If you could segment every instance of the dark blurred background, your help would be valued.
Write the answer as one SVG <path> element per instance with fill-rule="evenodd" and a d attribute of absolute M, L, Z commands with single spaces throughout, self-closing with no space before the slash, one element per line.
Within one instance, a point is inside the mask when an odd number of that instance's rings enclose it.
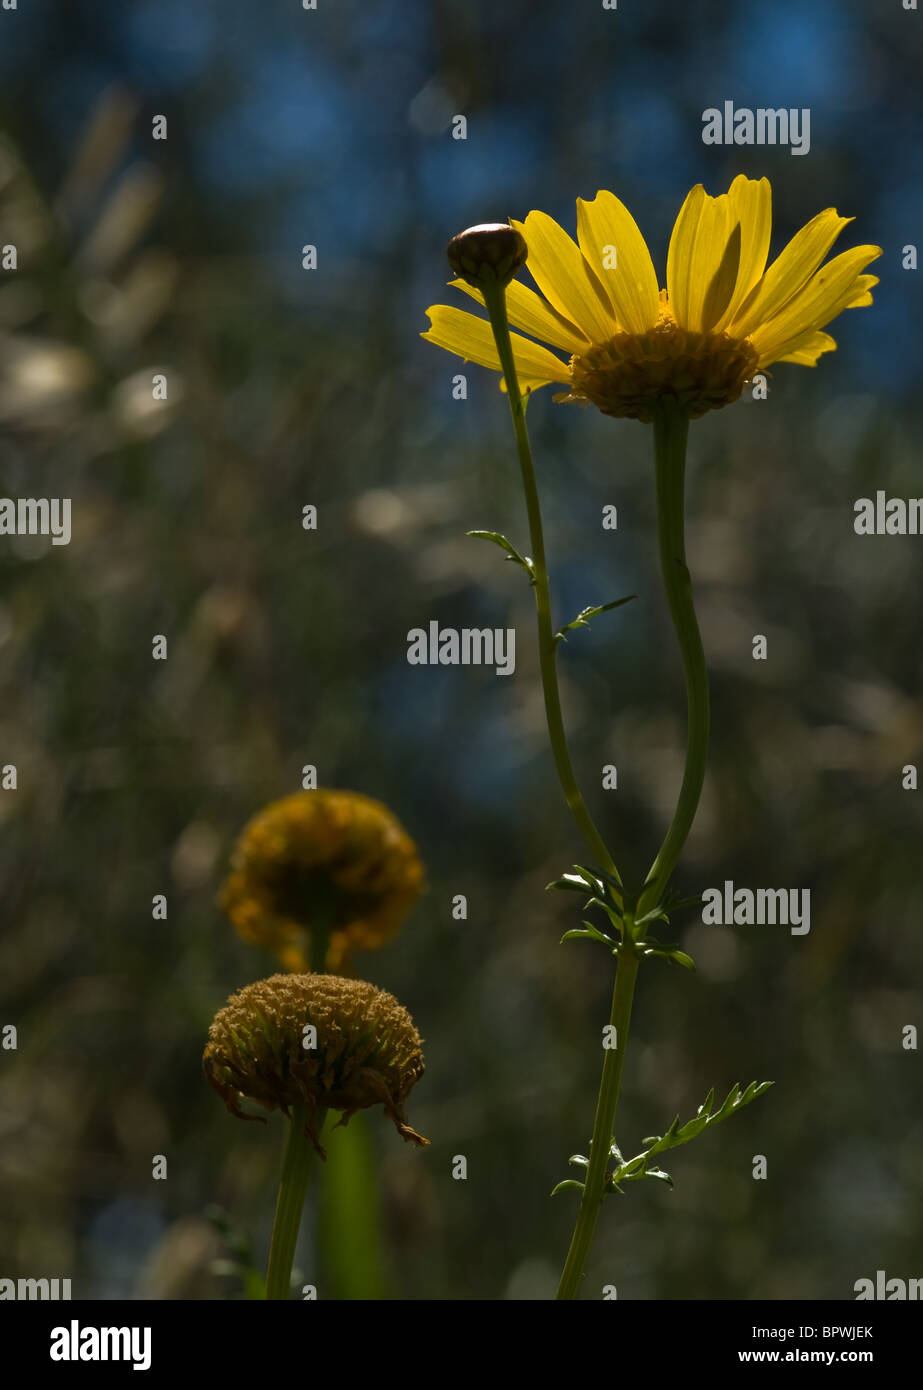
<path fill-rule="evenodd" d="M 6 536 L 0 543 L 0 762 L 18 767 L 18 790 L 0 792 L 0 1024 L 16 1024 L 19 1050 L 0 1052 L 0 1277 L 72 1277 L 74 1297 L 241 1297 L 235 1250 L 265 1259 L 282 1131 L 235 1121 L 203 1081 L 199 1063 L 210 1018 L 232 990 L 277 968 L 272 957 L 237 940 L 214 903 L 236 833 L 262 803 L 300 787 L 301 769 L 387 801 L 419 845 L 430 887 L 394 944 L 356 966 L 408 1006 L 426 1040 L 427 1073 L 411 1100 L 410 1119 L 434 1143 L 415 1154 L 374 1114 L 367 1125 L 379 1180 L 389 1298 L 544 1298 L 553 1292 L 574 1217 L 573 1195 L 547 1195 L 589 1138 L 611 982 L 599 947 L 557 942 L 580 919 L 579 900 L 542 888 L 585 853 L 559 795 L 543 726 L 531 595 L 520 571 L 464 531 L 489 526 L 528 544 L 507 409 L 494 377 L 420 341 L 428 304 L 452 301 L 443 246 L 460 227 L 543 208 L 575 231 L 574 199 L 611 187 L 635 213 L 663 275 L 670 225 L 689 186 L 721 192 L 738 171 L 772 179 L 775 251 L 822 206 L 856 216 L 841 244 L 880 243 L 875 305 L 836 321 L 837 351 L 812 371 L 780 365 L 765 402 L 741 404 L 696 422 L 690 435 L 689 552 L 711 672 L 715 724 L 706 793 L 674 885 L 811 888 L 813 929 L 703 927 L 689 912 L 668 930 L 699 962 L 696 976 L 654 962 L 642 970 L 617 1136 L 625 1153 L 736 1080 L 772 1078 L 776 1088 L 718 1132 L 671 1156 L 675 1193 L 653 1183 L 606 1204 L 585 1296 L 616 1283 L 620 1298 L 851 1298 L 861 1276 L 923 1276 L 923 1133 L 919 1052 L 902 1049 L 902 1028 L 923 1025 L 920 792 L 902 789 L 902 767 L 923 761 L 921 538 L 855 536 L 856 497 L 923 495 L 919 450 L 920 272 L 901 268 L 902 247 L 923 240 L 921 17 L 893 0 L 582 4 L 442 0 L 189 3 L 49 0 L 0 14 L 0 242 L 18 247 L 18 270 L 0 272 L 0 494 L 73 498 L 72 544 Z M 553 402 L 546 390 L 529 407 L 558 618 L 632 591 L 640 599 L 571 636 L 560 663 L 573 755 L 596 816 L 634 879 L 646 870 L 671 813 L 681 773 L 685 720 L 681 673 L 656 570 L 650 430 Z M 811 153 L 702 145 L 702 110 L 724 104 L 811 108 Z M 517 671 L 408 666 L 406 632 L 429 624 L 516 627 Z M 299 1259 L 326 1296 L 310 1207 Z M 602 764 L 618 765 L 618 791 L 601 790 Z M 154 634 L 169 637 L 169 660 L 151 660 Z M 751 659 L 753 634 L 768 636 L 769 660 Z M 152 1155 L 168 1156 L 168 1180 L 151 1180 Z M 452 920 L 453 895 L 468 896 L 468 921 Z M 468 401 L 451 398 L 457 371 L 468 374 Z M 752 1181 L 753 1154 L 768 1157 L 768 1179 Z M 608 503 L 619 507 L 617 533 L 599 524 Z M 169 898 L 167 921 L 151 920 L 156 893 Z M 468 1181 L 451 1178 L 455 1154 L 468 1156 Z M 167 376 L 168 400 L 152 400 L 154 374 Z M 467 116 L 467 141 L 451 138 L 453 115 Z M 305 504 L 318 507 L 318 530 L 301 528 Z M 303 245 L 317 246 L 317 270 L 302 269 Z"/>

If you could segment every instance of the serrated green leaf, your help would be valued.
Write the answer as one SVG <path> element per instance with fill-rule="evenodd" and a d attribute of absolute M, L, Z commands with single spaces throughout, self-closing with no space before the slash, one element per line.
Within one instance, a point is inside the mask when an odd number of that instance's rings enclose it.
<path fill-rule="evenodd" d="M 687 1122 L 677 1133 L 677 1139 L 682 1143 L 687 1142 L 696 1137 L 704 1130 L 708 1123 L 710 1117 L 707 1115 L 699 1115 Z"/>
<path fill-rule="evenodd" d="M 667 1182 L 673 1188 L 672 1178 L 663 1170 L 648 1167 L 649 1160 L 656 1154 L 683 1145 L 747 1104 L 774 1083 L 768 1082 L 751 1082 L 741 1094 L 739 1085 L 735 1083 L 719 1110 L 711 1113 L 715 1090 L 711 1090 L 694 1117 L 680 1128 L 677 1115 L 663 1136 L 649 1136 L 643 1140 L 644 1150 L 627 1161 L 622 1160 L 613 1143 L 612 1152 L 619 1158 L 618 1166 L 608 1179 L 619 1191 L 618 1184 L 650 1177 Z"/>
<path fill-rule="evenodd" d="M 739 1105 L 740 1091 L 739 1082 L 734 1084 L 721 1106 L 713 1118 L 717 1120 L 719 1118 L 723 1118 L 731 1113 Z"/>

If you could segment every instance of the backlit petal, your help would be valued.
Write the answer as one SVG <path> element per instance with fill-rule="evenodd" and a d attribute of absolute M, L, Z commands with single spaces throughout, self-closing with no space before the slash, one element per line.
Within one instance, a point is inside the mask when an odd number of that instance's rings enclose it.
<path fill-rule="evenodd" d="M 708 331 L 723 315 L 738 279 L 741 244 L 741 230 L 734 220 L 728 194 L 714 198 L 706 194 L 702 185 L 698 185 L 688 194 L 675 223 L 668 253 L 667 270 L 668 299 L 672 313 L 681 327 L 689 331 Z"/>
<path fill-rule="evenodd" d="M 815 366 L 820 355 L 836 349 L 836 343 L 832 336 L 822 331 L 812 329 L 781 346 L 776 355 L 767 360 L 761 358 L 760 367 L 765 367 L 776 361 L 788 362 L 806 366 Z"/>
<path fill-rule="evenodd" d="M 579 330 L 530 289 L 514 279 L 506 288 L 507 317 L 510 324 L 543 341 L 571 353 L 584 351 L 589 343 Z M 451 286 L 469 295 L 482 305 L 485 303 L 483 293 L 460 278 L 451 282 Z"/>
<path fill-rule="evenodd" d="M 850 297 L 847 303 L 843 304 L 842 309 L 867 306 L 874 304 L 871 289 L 879 283 L 879 277 L 872 275 L 859 275 L 855 283 L 854 292 Z"/>
<path fill-rule="evenodd" d="M 525 238 L 528 249 L 526 268 L 552 307 L 574 324 L 594 342 L 603 342 L 612 337 L 617 330 L 608 297 L 584 258 L 578 246 L 552 218 L 542 212 L 531 211 L 522 224 L 511 219 L 511 225 L 518 229 Z"/>
<path fill-rule="evenodd" d="M 882 253 L 879 247 L 864 244 L 843 253 L 821 268 L 795 297 L 789 300 L 779 314 L 768 322 L 760 324 L 750 335 L 753 345 L 759 353 L 761 362 L 767 356 L 774 358 L 780 345 L 810 329 L 821 329 L 847 307 L 855 307 L 857 297 L 861 300 L 868 291 L 868 287 L 858 285 L 859 271 Z"/>
<path fill-rule="evenodd" d="M 852 219 L 840 217 L 833 208 L 821 212 L 795 235 L 746 297 L 730 324 L 729 329 L 735 337 L 748 336 L 756 326 L 775 316 L 793 296 L 799 292 L 823 260 L 839 234 Z"/>
<path fill-rule="evenodd" d="M 729 323 L 747 295 L 763 274 L 768 254 L 771 232 L 771 188 L 767 178 L 756 180 L 740 175 L 733 180 L 728 194 L 733 216 L 739 223 L 741 230 L 740 253 L 737 280 L 726 309 L 715 325 L 715 331 L 720 331 Z"/>
<path fill-rule="evenodd" d="M 463 358 L 497 371 L 502 371 L 489 321 L 451 306 L 435 305 L 426 311 L 432 325 L 421 337 Z M 524 389 L 533 389 L 550 381 L 569 382 L 570 376 L 567 365 L 546 349 L 512 332 L 511 340 L 519 385 Z"/>
<path fill-rule="evenodd" d="M 580 248 L 591 269 L 597 274 L 609 296 L 620 328 L 640 335 L 654 325 L 659 317 L 659 285 L 648 247 L 637 225 L 625 206 L 611 192 L 600 191 L 592 202 L 577 199 L 577 231 Z"/>

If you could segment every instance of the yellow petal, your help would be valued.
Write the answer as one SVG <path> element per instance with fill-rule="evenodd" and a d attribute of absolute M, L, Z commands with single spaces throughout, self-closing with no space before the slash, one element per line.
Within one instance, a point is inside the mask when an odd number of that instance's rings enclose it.
<path fill-rule="evenodd" d="M 836 349 L 837 345 L 833 337 L 824 332 L 811 329 L 780 347 L 776 354 L 768 360 L 761 359 L 759 367 L 765 367 L 776 361 L 788 362 L 806 366 L 815 366 L 820 355 Z"/>
<path fill-rule="evenodd" d="M 763 274 L 768 254 L 771 232 L 771 189 L 768 179 L 753 180 L 739 174 L 732 182 L 728 194 L 733 216 L 740 225 L 740 253 L 737 280 L 726 309 L 714 326 L 714 331 L 720 331 L 726 327 L 747 295 Z"/>
<path fill-rule="evenodd" d="M 511 219 L 511 225 L 518 229 L 525 238 L 528 249 L 527 269 L 545 297 L 554 308 L 593 341 L 599 343 L 607 341 L 618 330 L 607 296 L 585 260 L 578 246 L 552 218 L 542 212 L 531 211 L 522 224 Z"/>
<path fill-rule="evenodd" d="M 435 305 L 426 311 L 432 325 L 421 337 L 463 358 L 497 371 L 502 370 L 491 327 L 488 321 L 451 306 Z M 551 381 L 569 382 L 570 374 L 565 363 L 541 346 L 513 333 L 511 338 L 517 375 L 521 389 L 534 389 Z"/>
<path fill-rule="evenodd" d="M 727 194 L 714 198 L 706 194 L 702 185 L 697 185 L 687 196 L 675 223 L 668 252 L 667 271 L 668 300 L 673 314 L 680 326 L 689 331 L 708 331 L 723 315 L 738 279 L 741 244 L 740 226 L 733 220 L 730 201 Z"/>
<path fill-rule="evenodd" d="M 843 305 L 843 309 L 868 306 L 874 302 L 870 290 L 879 283 L 879 277 L 872 275 L 859 275 L 855 283 L 855 291 L 847 303 Z"/>
<path fill-rule="evenodd" d="M 554 346 L 572 353 L 581 353 L 587 349 L 588 341 L 574 326 L 536 294 L 518 281 L 512 280 L 506 290 L 507 315 L 510 324 Z M 482 305 L 485 303 L 483 293 L 460 278 L 451 282 L 451 286 L 469 295 Z"/>
<path fill-rule="evenodd" d="M 612 304 L 619 327 L 637 334 L 644 333 L 656 323 L 659 316 L 659 284 L 647 245 L 635 221 L 627 209 L 611 192 L 600 191 L 592 202 L 577 199 L 577 229 L 579 245 L 585 259 L 600 279 Z M 615 266 L 608 265 L 613 258 Z"/>
<path fill-rule="evenodd" d="M 749 336 L 756 327 L 776 315 L 803 286 L 821 263 L 842 230 L 853 219 L 840 217 L 834 209 L 825 209 L 795 235 L 746 297 L 730 324 L 729 331 L 736 337 Z"/>
<path fill-rule="evenodd" d="M 749 335 L 762 360 L 768 355 L 775 356 L 780 345 L 810 329 L 822 328 L 858 298 L 863 298 L 869 287 L 858 285 L 859 273 L 865 265 L 881 255 L 881 249 L 871 245 L 864 245 L 843 253 L 821 268 L 795 297 L 789 300 L 779 314 L 767 323 L 763 323 Z"/>

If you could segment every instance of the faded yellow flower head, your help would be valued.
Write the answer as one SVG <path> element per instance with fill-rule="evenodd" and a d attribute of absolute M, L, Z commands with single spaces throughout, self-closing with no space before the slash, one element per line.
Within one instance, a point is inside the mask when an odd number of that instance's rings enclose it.
<path fill-rule="evenodd" d="M 323 1157 L 312 1118 L 319 1107 L 342 1111 L 341 1125 L 357 1110 L 381 1104 L 403 1138 L 420 1146 L 429 1143 L 409 1126 L 402 1107 L 424 1069 L 421 1040 L 408 1011 L 390 994 L 366 982 L 331 974 L 278 974 L 244 987 L 230 998 L 212 1022 L 202 1064 L 206 1077 L 233 1114 L 243 1119 L 262 1119 L 239 1108 L 244 1097 L 271 1111 L 278 1108 L 288 1115 L 292 1106 L 307 1107 L 306 1131 Z"/>
<path fill-rule="evenodd" d="M 568 387 L 555 400 L 590 402 L 607 415 L 651 421 L 658 402 L 669 397 L 692 419 L 735 400 L 754 373 L 780 361 L 814 367 L 820 355 L 837 347 L 833 338 L 821 329 L 845 309 L 871 304 L 877 277 L 860 272 L 882 252 L 874 245 L 859 246 L 821 264 L 849 220 L 826 208 L 798 232 L 767 269 L 771 224 L 771 191 L 768 179 L 752 179 L 737 176 L 726 193 L 712 198 L 699 184 L 689 192 L 675 222 L 667 257 L 666 288 L 661 290 L 647 244 L 627 208 L 610 192 L 599 192 L 593 201 L 577 200 L 577 242 L 548 215 L 532 210 L 522 223 L 510 220 L 528 244 L 527 267 L 541 294 L 514 279 L 505 290 L 509 323 L 530 337 L 511 334 L 517 376 L 523 393 L 556 381 Z M 489 321 L 454 307 L 439 305 L 427 310 L 432 326 L 422 337 L 466 359 L 499 371 L 500 364 Z M 484 304 L 483 292 L 458 278 L 450 284 Z"/>
<path fill-rule="evenodd" d="M 392 813 L 382 803 L 355 792 L 320 789 L 291 795 L 266 806 L 245 827 L 233 852 L 231 870 L 218 900 L 242 939 L 274 949 L 287 969 L 304 970 L 309 964 L 302 942 L 304 931 L 331 932 L 325 965 L 331 971 L 348 971 L 352 951 L 382 946 L 396 933 L 422 888 L 423 870 L 414 844 Z"/>

